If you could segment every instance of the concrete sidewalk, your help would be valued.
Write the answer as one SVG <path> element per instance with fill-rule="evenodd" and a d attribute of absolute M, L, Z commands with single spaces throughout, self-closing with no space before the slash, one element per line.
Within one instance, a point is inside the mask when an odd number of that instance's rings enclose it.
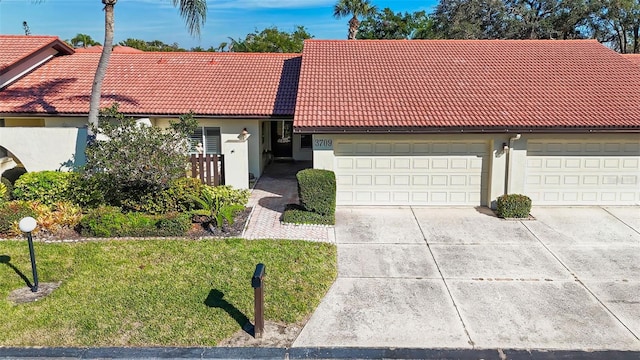
<path fill-rule="evenodd" d="M 506 359 L 519 360 L 583 359 L 592 360 L 611 359 L 622 360 L 636 360 L 640 353 L 611 351 L 602 352 L 560 351 L 529 351 L 502 349 L 470 350 L 444 349 L 383 348 L 227 348 L 47 348 L 0 348 L 0 359 L 183 359 L 317 359 L 399 359 L 454 360 L 502 360 Z"/>
<path fill-rule="evenodd" d="M 381 347 L 490 349 L 640 350 L 640 208 L 537 208 L 532 211 L 537 221 L 510 221 L 497 218 L 487 209 L 459 208 L 338 208 L 336 230 L 339 273 L 338 278 L 294 343 L 294 347 Z"/>

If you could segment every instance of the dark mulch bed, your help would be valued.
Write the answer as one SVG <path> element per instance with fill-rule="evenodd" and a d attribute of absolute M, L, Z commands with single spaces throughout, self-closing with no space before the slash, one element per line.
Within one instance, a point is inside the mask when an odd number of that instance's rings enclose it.
<path fill-rule="evenodd" d="M 229 225 L 225 219 L 225 224 L 220 228 L 214 227 L 210 227 L 205 223 L 194 223 L 191 230 L 184 237 L 193 238 L 216 237 L 238 237 L 242 234 L 253 208 L 247 207 L 241 212 L 237 214 L 232 225 Z M 42 232 L 43 231 L 34 234 L 34 239 L 37 240 L 58 241 L 67 240 L 78 241 L 85 238 L 72 229 L 65 228 L 60 230 L 54 234 Z M 2 239 L 1 234 L 0 239 Z"/>
<path fill-rule="evenodd" d="M 207 223 L 194 223 L 192 229 L 188 232 L 187 236 L 192 238 L 209 237 L 237 237 L 241 235 L 250 216 L 252 209 L 251 207 L 247 207 L 241 212 L 237 214 L 232 225 L 229 225 L 225 219 L 225 224 L 221 227 L 209 227 Z"/>

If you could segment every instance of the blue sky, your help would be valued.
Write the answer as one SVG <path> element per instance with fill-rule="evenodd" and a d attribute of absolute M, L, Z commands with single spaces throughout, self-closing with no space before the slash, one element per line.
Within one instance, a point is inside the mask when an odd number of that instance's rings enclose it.
<path fill-rule="evenodd" d="M 285 31 L 292 31 L 296 25 L 303 25 L 317 39 L 346 39 L 348 18 L 338 19 L 333 17 L 333 6 L 337 0 L 208 0 L 208 11 L 206 23 L 199 39 L 190 36 L 176 8 L 172 6 L 170 0 L 119 0 L 115 9 L 115 43 L 130 38 L 147 40 L 160 40 L 168 44 L 176 42 L 183 48 L 216 46 L 230 37 L 235 39 L 244 38 L 247 33 L 273 26 Z M 103 29 L 104 17 L 101 0 L 0 0 L 0 34 L 24 34 L 22 23 L 27 21 L 33 35 L 54 35 L 64 39 L 70 39 L 78 33 L 88 34 L 96 41 L 103 42 L 104 34 Z M 380 8 L 388 7 L 397 12 L 425 10 L 430 13 L 438 2 L 435 0 L 375 0 L 371 2 Z"/>

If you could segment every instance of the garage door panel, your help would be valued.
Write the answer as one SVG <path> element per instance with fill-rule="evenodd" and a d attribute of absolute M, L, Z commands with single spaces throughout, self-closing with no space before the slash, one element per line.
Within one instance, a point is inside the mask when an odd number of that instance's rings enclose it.
<path fill-rule="evenodd" d="M 636 142 L 627 140 L 618 142 L 606 141 L 588 141 L 578 142 L 574 141 L 564 144 L 559 142 L 529 141 L 527 145 L 527 152 L 525 182 L 525 193 L 532 198 L 533 204 L 566 205 L 593 205 L 606 204 L 629 205 L 640 204 L 640 187 L 638 181 L 640 177 L 640 148 Z"/>
<path fill-rule="evenodd" d="M 411 167 L 411 159 L 407 158 L 396 158 L 398 159 L 394 159 L 393 164 L 394 162 L 394 169 L 410 169 Z"/>
<path fill-rule="evenodd" d="M 337 158 L 336 168 L 339 170 L 344 169 L 352 169 L 353 167 L 354 159 L 350 158 Z"/>
<path fill-rule="evenodd" d="M 409 143 L 394 143 L 392 147 L 391 146 L 388 148 L 393 149 L 393 154 L 403 154 L 407 155 L 411 154 L 412 148 L 411 144 Z"/>
<path fill-rule="evenodd" d="M 391 152 L 392 148 L 392 144 L 388 143 L 376 143 L 375 146 L 375 153 L 378 154 L 388 154 Z"/>
<path fill-rule="evenodd" d="M 375 178 L 374 184 L 379 186 L 382 185 L 387 185 L 387 186 L 391 185 L 392 181 L 391 180 L 391 176 L 389 175 L 376 175 Z"/>
<path fill-rule="evenodd" d="M 488 152 L 487 144 L 480 142 L 469 143 L 431 142 L 397 142 L 389 141 L 360 143 L 356 141 L 345 143 L 337 142 L 335 146 L 336 163 L 335 167 L 338 187 L 338 205 L 413 205 L 480 204 L 483 191 L 482 187 L 487 185 L 481 180 L 486 176 L 486 169 L 483 169 L 483 160 Z M 368 149 L 373 151 L 368 154 L 363 153 Z"/>
<path fill-rule="evenodd" d="M 383 158 L 379 159 L 375 159 L 375 168 L 378 169 L 391 169 L 392 167 L 392 162 L 390 158 Z"/>
<path fill-rule="evenodd" d="M 412 184 L 416 186 L 424 186 L 428 185 L 429 181 L 429 176 L 425 175 L 413 175 L 412 178 Z"/>
<path fill-rule="evenodd" d="M 413 169 L 429 169 L 430 167 L 430 163 L 429 159 L 419 158 L 414 158 L 413 161 Z"/>

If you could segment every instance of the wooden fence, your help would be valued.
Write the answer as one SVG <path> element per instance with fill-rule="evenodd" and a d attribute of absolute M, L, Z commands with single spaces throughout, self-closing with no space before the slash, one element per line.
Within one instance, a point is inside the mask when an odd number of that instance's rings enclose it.
<path fill-rule="evenodd" d="M 209 154 L 205 155 L 201 154 L 193 154 L 190 156 L 191 170 L 191 176 L 194 178 L 199 178 L 203 184 L 211 185 L 215 186 L 224 185 L 224 155 L 213 155 Z"/>

